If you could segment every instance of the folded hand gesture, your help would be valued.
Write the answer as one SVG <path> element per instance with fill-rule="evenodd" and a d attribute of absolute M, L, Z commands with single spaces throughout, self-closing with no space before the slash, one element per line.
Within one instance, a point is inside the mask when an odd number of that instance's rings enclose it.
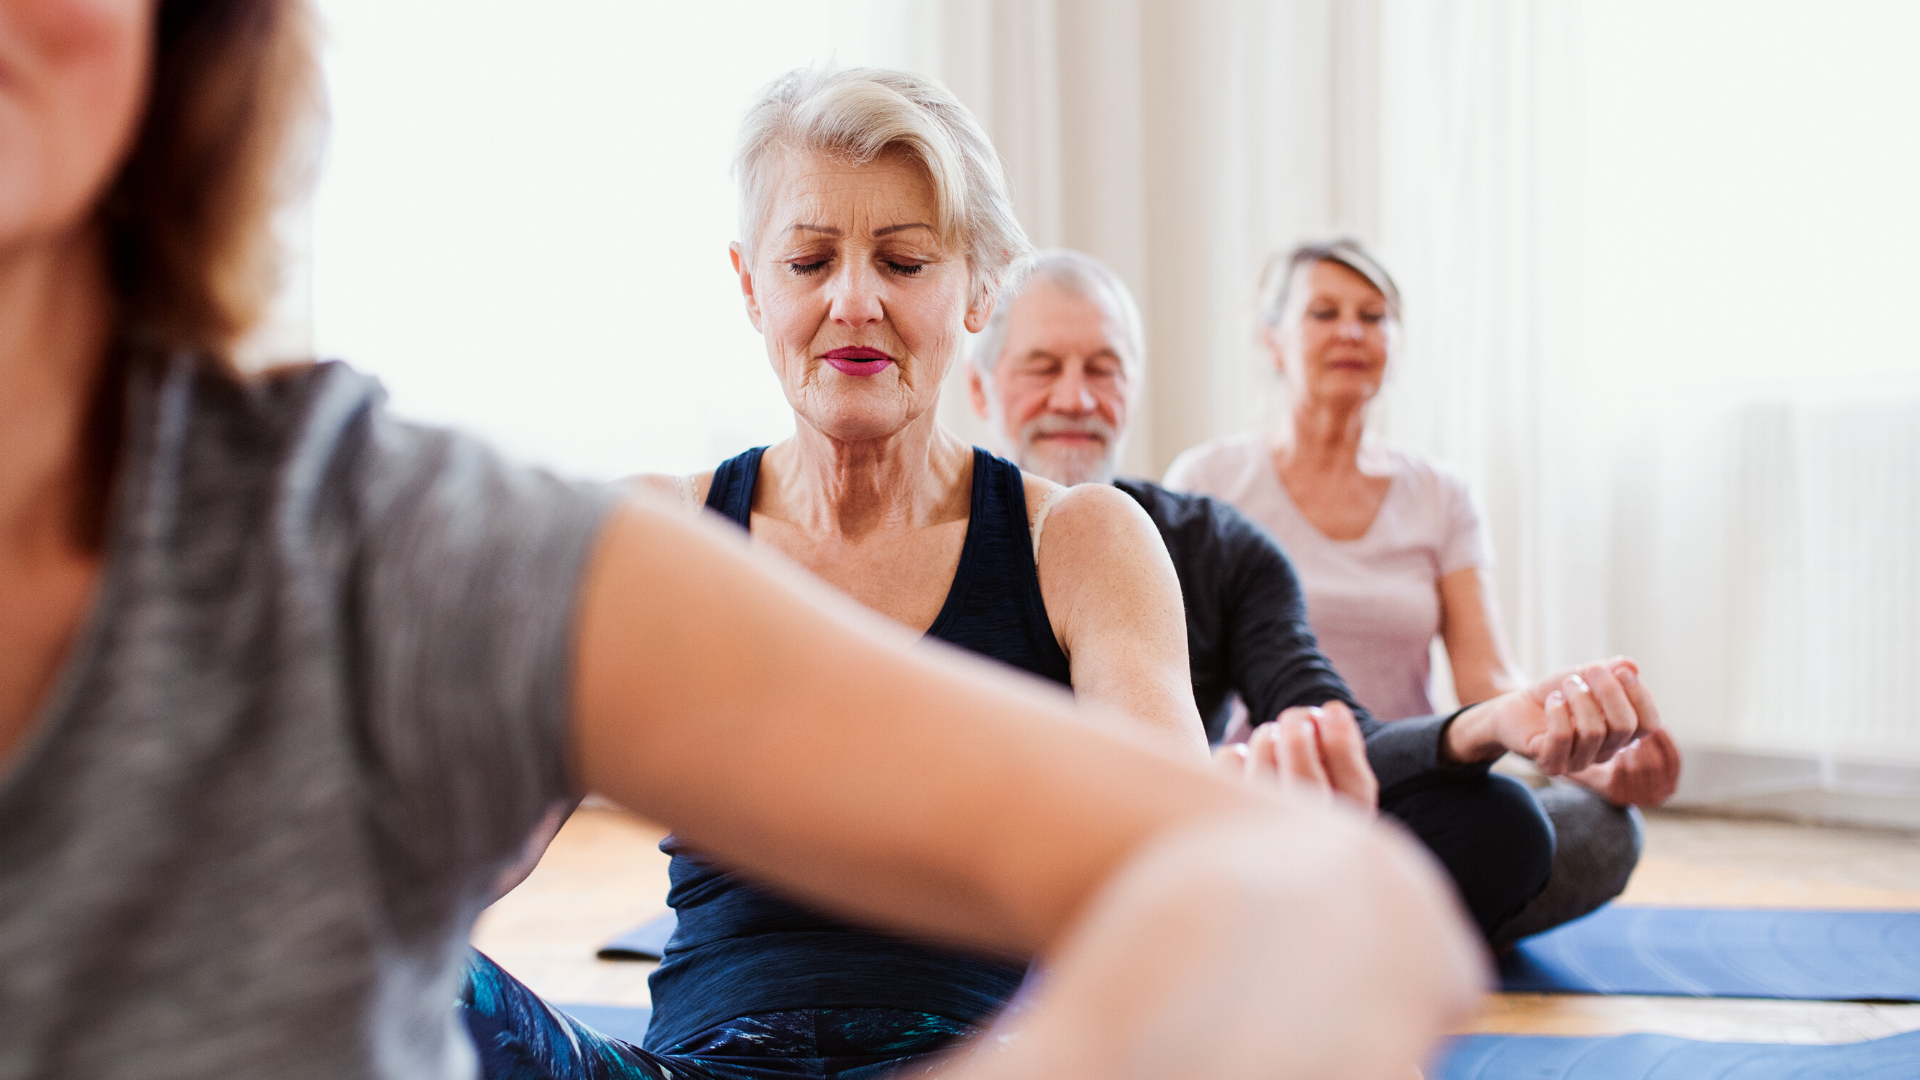
<path fill-rule="evenodd" d="M 1609 761 L 1627 745 L 1662 728 L 1658 710 L 1632 659 L 1620 656 L 1559 672 L 1530 686 L 1481 703 L 1461 714 L 1448 728 L 1447 753 L 1458 761 L 1482 761 L 1511 750 L 1531 759 L 1548 776 L 1576 773 Z"/>

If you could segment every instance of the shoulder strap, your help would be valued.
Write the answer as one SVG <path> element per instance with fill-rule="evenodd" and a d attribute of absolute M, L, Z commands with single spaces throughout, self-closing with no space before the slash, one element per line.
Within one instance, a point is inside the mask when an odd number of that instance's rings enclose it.
<path fill-rule="evenodd" d="M 1060 497 L 1072 489 L 1064 486 L 1056 486 L 1045 494 L 1036 510 L 1031 528 L 1031 537 L 1035 566 L 1039 565 L 1042 535 L 1047 516 Z"/>
<path fill-rule="evenodd" d="M 705 504 L 707 508 L 732 520 L 742 528 L 750 530 L 751 507 L 760 464 L 766 447 L 757 447 L 725 461 L 715 471 Z"/>

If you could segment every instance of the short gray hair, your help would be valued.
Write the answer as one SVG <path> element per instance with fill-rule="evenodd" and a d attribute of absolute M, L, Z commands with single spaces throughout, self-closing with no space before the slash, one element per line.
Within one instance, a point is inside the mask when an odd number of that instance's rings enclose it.
<path fill-rule="evenodd" d="M 1401 316 L 1401 297 L 1397 286 L 1382 264 L 1356 239 L 1340 238 L 1332 241 L 1302 244 L 1284 256 L 1276 254 L 1267 264 L 1260 281 L 1258 327 L 1262 332 L 1278 323 L 1292 293 L 1293 281 L 1299 268 L 1325 262 L 1339 265 L 1359 275 L 1381 293 L 1386 302 L 1389 316 L 1397 322 Z"/>
<path fill-rule="evenodd" d="M 1039 282 L 1049 283 L 1082 297 L 1111 313 L 1120 322 L 1124 336 L 1122 360 L 1129 370 L 1137 371 L 1144 360 L 1145 346 L 1142 318 L 1131 291 L 1115 271 L 1094 257 L 1073 249 L 1055 248 L 1036 253 L 1024 278 L 1001 294 L 988 323 L 972 343 L 970 359 L 978 373 L 989 379 L 1005 345 L 1011 311 L 1018 299 Z"/>
<path fill-rule="evenodd" d="M 923 168 L 934 190 L 938 229 L 944 242 L 965 248 L 977 301 L 995 295 L 1014 278 L 1033 249 L 1013 210 L 1004 165 L 976 118 L 938 81 L 903 72 L 874 68 L 792 70 L 768 85 L 742 121 L 733 170 L 740 187 L 740 229 L 742 245 L 751 256 L 768 213 L 780 156 L 794 152 L 825 154 L 855 164 L 867 164 L 892 149 L 906 153 Z"/>

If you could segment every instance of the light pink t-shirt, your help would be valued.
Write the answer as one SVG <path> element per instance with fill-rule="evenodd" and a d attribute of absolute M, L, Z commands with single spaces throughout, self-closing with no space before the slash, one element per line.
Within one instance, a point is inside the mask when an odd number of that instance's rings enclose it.
<path fill-rule="evenodd" d="M 1368 446 L 1367 453 L 1383 455 L 1392 481 L 1377 516 L 1363 536 L 1350 542 L 1330 539 L 1306 519 L 1281 483 L 1263 435 L 1252 432 L 1205 444 L 1180 454 L 1166 474 L 1165 487 L 1220 497 L 1268 529 L 1284 548 L 1302 581 L 1311 624 L 1324 652 L 1364 706 L 1381 721 L 1429 714 L 1430 645 L 1440 626 L 1439 578 L 1459 569 L 1491 566 L 1491 554 L 1465 480 L 1419 457 L 1388 447 Z"/>

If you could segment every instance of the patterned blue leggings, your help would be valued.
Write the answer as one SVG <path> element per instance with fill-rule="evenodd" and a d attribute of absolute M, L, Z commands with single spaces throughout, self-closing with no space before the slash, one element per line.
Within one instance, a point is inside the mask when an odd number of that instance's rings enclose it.
<path fill-rule="evenodd" d="M 975 1031 L 970 1025 L 933 1014 L 874 1008 L 805 1010 L 759 1014 L 723 1023 L 659 1054 L 601 1034 L 553 1008 L 478 951 L 474 951 L 458 1009 L 477 1050 L 485 1080 L 819 1080 L 898 1080 L 932 1074 L 939 1052 Z"/>

